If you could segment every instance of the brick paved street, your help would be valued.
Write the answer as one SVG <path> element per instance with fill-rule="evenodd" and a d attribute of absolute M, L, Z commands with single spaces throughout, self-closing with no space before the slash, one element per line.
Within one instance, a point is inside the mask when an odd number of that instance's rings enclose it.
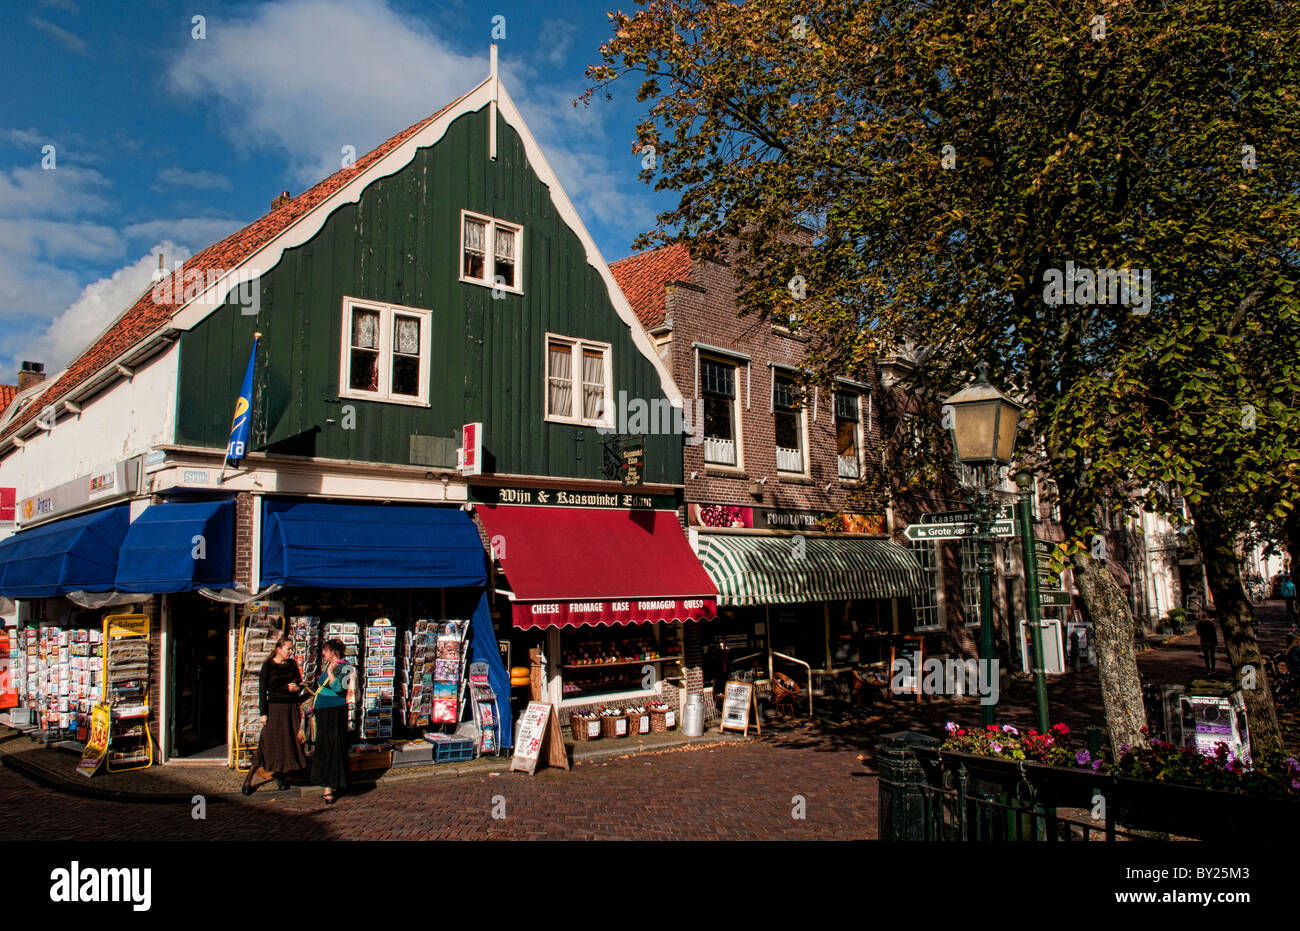
<path fill-rule="evenodd" d="M 264 789 L 254 803 L 212 801 L 205 821 L 193 820 L 189 805 L 110 802 L 62 794 L 31 784 L 12 771 L 0 768 L 0 842 L 21 839 L 58 840 L 434 840 L 438 839 L 821 840 L 873 839 L 876 835 L 876 779 L 865 772 L 854 750 L 794 749 L 757 742 L 659 753 L 578 766 L 571 772 L 543 770 L 536 775 L 508 774 L 407 781 L 347 797 L 327 809 L 316 797 L 266 801 Z M 806 797 L 806 820 L 792 818 L 793 795 Z M 505 796 L 505 819 L 492 819 L 493 796 Z"/>

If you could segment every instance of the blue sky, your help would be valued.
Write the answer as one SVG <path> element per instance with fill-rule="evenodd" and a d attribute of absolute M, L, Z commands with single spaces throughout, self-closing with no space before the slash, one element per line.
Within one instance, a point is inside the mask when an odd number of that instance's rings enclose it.
<path fill-rule="evenodd" d="M 645 107 L 636 103 L 634 82 L 586 108 L 570 104 L 587 86 L 584 72 L 611 31 L 606 9 L 635 7 L 634 0 L 551 0 L 544 2 L 397 0 L 270 0 L 244 3 L 164 0 L 11 0 L 0 8 L 0 50 L 6 63 L 7 90 L 0 104 L 0 382 L 14 383 L 20 360 L 44 361 L 51 373 L 65 365 L 147 287 L 160 250 L 169 267 L 268 211 L 271 198 L 283 189 L 298 193 L 338 168 L 342 146 L 354 145 L 358 156 L 482 81 L 495 15 L 505 16 L 505 38 L 498 40 L 501 76 L 608 262 L 622 257 L 667 201 L 637 179 L 641 159 L 633 153 L 633 126 Z M 195 15 L 203 15 L 206 38 L 194 38 Z"/>

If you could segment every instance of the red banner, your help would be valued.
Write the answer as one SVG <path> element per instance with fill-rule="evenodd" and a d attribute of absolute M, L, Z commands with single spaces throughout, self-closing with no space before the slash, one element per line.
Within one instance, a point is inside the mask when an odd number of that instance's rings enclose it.
<path fill-rule="evenodd" d="M 5 487 L 7 488 L 0 488 L 0 522 L 14 522 L 16 518 L 16 488 Z"/>
<path fill-rule="evenodd" d="M 575 626 L 603 626 L 661 622 L 710 620 L 716 617 L 716 598 L 708 598 L 589 601 L 517 602 L 513 605 L 513 624 L 518 629 Z"/>

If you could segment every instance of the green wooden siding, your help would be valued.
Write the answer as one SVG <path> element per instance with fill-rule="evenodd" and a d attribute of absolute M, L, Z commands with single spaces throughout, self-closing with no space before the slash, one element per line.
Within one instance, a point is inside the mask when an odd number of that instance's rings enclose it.
<path fill-rule="evenodd" d="M 558 216 L 547 189 L 532 171 L 517 133 L 499 118 L 497 160 L 489 160 L 485 110 L 459 117 L 436 145 L 422 149 L 402 171 L 369 185 L 358 203 L 339 207 L 310 241 L 285 253 L 278 265 L 261 278 L 262 302 L 258 315 L 241 316 L 239 307 L 223 306 L 181 338 L 177 442 L 220 449 L 226 445 L 233 405 L 255 331 L 261 331 L 252 442 L 253 450 L 348 460 L 409 464 L 412 435 L 457 438 L 462 423 L 483 421 L 486 468 L 492 472 L 580 478 L 602 478 L 603 437 L 592 428 L 544 422 L 545 336 L 547 332 L 612 344 L 613 397 L 662 399 L 658 373 L 632 342 L 630 331 L 615 312 L 599 273 L 588 265 L 580 240 Z M 338 397 L 344 295 L 433 310 L 429 409 Z M 494 300 L 490 288 L 459 282 L 461 209 L 523 225 L 521 294 Z M 645 481 L 681 484 L 681 436 L 647 436 Z M 355 407 L 355 429 L 344 429 L 344 405 Z"/>

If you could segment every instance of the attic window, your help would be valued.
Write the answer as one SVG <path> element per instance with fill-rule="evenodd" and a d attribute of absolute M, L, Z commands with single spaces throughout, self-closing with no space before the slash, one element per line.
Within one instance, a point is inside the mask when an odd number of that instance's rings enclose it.
<path fill-rule="evenodd" d="M 515 293 L 522 293 L 521 283 L 520 255 L 522 242 L 522 227 L 492 218 L 462 211 L 462 251 L 460 280 Z"/>

